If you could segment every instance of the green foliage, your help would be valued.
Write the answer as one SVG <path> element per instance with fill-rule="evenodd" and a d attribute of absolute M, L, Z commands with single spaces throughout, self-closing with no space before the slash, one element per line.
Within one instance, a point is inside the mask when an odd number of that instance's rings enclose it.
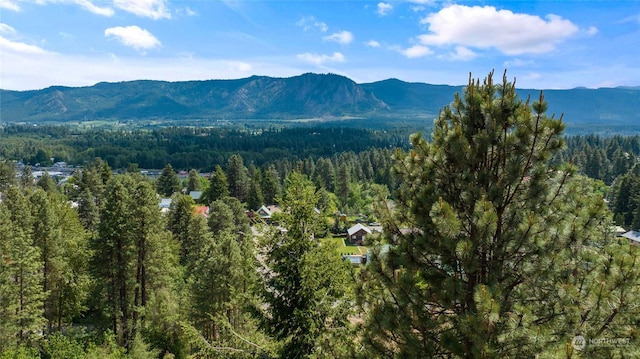
<path fill-rule="evenodd" d="M 286 232 L 275 231 L 267 235 L 262 246 L 264 260 L 262 297 L 267 306 L 258 309 L 264 329 L 282 344 L 279 357 L 294 358 L 329 357 L 340 352 L 340 356 L 349 351 L 353 338 L 343 334 L 349 331 L 348 321 L 352 304 L 348 264 L 341 261 L 340 257 L 336 255 L 335 248 L 329 245 L 321 246 L 314 236 L 319 227 L 320 218 L 314 209 L 319 199 L 313 184 L 299 173 L 293 173 L 288 178 L 284 197 L 278 201 L 286 210 L 279 218 Z"/>
<path fill-rule="evenodd" d="M 109 181 L 100 223 L 98 237 L 93 240 L 94 257 L 92 265 L 97 280 L 98 300 L 96 304 L 110 324 L 109 327 L 116 336 L 117 343 L 130 350 L 141 328 L 147 324 L 145 320 L 145 310 L 161 310 L 151 305 L 169 305 L 165 302 L 175 300 L 176 284 L 181 275 L 178 256 L 179 246 L 165 229 L 160 213 L 157 194 L 151 184 L 137 175 L 118 176 Z"/>
<path fill-rule="evenodd" d="M 160 175 L 157 180 L 156 184 L 157 190 L 159 194 L 165 197 L 171 197 L 172 194 L 181 190 L 181 186 L 180 181 L 171 164 L 167 164 L 163 169 Z"/>
<path fill-rule="evenodd" d="M 238 155 L 233 155 L 227 160 L 226 175 L 229 186 L 229 195 L 238 199 L 242 202 L 246 201 L 250 188 L 250 183 L 251 183 L 248 170 L 244 165 L 242 156 Z"/>
<path fill-rule="evenodd" d="M 28 166 L 25 166 L 20 177 L 20 183 L 23 188 L 28 189 L 34 186 L 34 180 L 33 173 L 30 166 L 26 165 Z M 2 182 L 1 179 L 0 182 Z"/>
<path fill-rule="evenodd" d="M 85 188 L 80 195 L 78 206 L 78 213 L 79 219 L 85 229 L 94 234 L 97 232 L 100 220 L 100 215 L 99 208 L 96 202 L 96 198 L 93 194 L 89 188 Z"/>
<path fill-rule="evenodd" d="M 201 202 L 207 205 L 219 199 L 221 199 L 229 195 L 229 183 L 226 174 L 218 164 L 211 175 L 209 180 L 209 184 L 208 188 L 204 191 L 201 198 Z"/>
<path fill-rule="evenodd" d="M 262 175 L 260 170 L 256 170 L 254 174 L 251 179 L 250 184 L 249 192 L 247 196 L 247 207 L 252 210 L 256 210 L 266 203 L 265 202 L 262 187 Z"/>
<path fill-rule="evenodd" d="M 40 358 L 39 352 L 37 348 L 24 345 L 19 346 L 11 347 L 3 351 L 0 351 L 0 359 L 36 359 Z"/>
<path fill-rule="evenodd" d="M 261 185 L 262 191 L 264 198 L 263 202 L 268 205 L 275 204 L 276 198 L 280 197 L 281 193 L 281 189 L 279 176 L 277 170 L 273 166 L 269 166 L 265 171 L 263 176 Z"/>
<path fill-rule="evenodd" d="M 552 166 L 549 159 L 562 148 L 563 122 L 545 116 L 546 104 L 542 95 L 533 103 L 519 101 L 513 83 L 494 84 L 491 73 L 482 84 L 471 79 L 462 96 L 456 95 L 451 107 L 445 107 L 436 121 L 432 141 L 428 142 L 419 135 L 411 136 L 411 152 L 397 151 L 395 171 L 401 184 L 393 204 L 380 206 L 380 217 L 385 220 L 385 238 L 392 246 L 387 254 L 374 256 L 364 275 L 363 306 L 369 310 L 362 343 L 380 357 L 464 357 L 468 358 L 562 356 L 574 336 L 582 333 L 590 338 L 609 337 L 633 337 L 632 318 L 638 318 L 638 308 L 628 300 L 638 289 L 636 260 L 626 247 L 608 235 L 610 224 L 605 203 L 591 190 L 593 184 L 576 175 L 572 166 Z M 616 349 L 596 348 L 593 355 L 612 354 Z"/>
<path fill-rule="evenodd" d="M 45 191 L 51 193 L 56 193 L 58 192 L 57 185 L 54 179 L 49 175 L 47 171 L 45 171 L 43 175 L 37 182 L 37 186 L 41 188 Z"/>
<path fill-rule="evenodd" d="M 612 201 L 611 206 L 615 216 L 617 224 L 635 230 L 640 230 L 640 165 L 636 165 L 627 173 L 617 178 L 612 185 L 611 194 Z"/>
<path fill-rule="evenodd" d="M 7 206 L 8 200 L 13 205 L 24 206 L 28 209 L 27 203 L 22 194 L 13 186 L 7 197 L 0 206 L 0 354 L 8 350 L 18 357 L 22 356 L 27 357 L 30 351 L 25 348 L 16 348 L 16 344 L 31 344 L 38 334 L 43 331 L 45 323 L 42 310 L 46 296 L 42 284 L 43 279 L 41 253 L 39 248 L 33 244 L 30 228 L 23 226 L 11 218 L 17 213 L 12 211 L 12 207 Z"/>
<path fill-rule="evenodd" d="M 196 191 L 200 190 L 202 188 L 202 184 L 201 179 L 196 169 L 191 169 L 188 174 L 186 188 L 187 192 Z"/>
<path fill-rule="evenodd" d="M 42 343 L 43 358 L 48 359 L 64 358 L 71 359 L 81 359 L 85 358 L 87 354 L 82 343 L 59 333 L 57 333 L 48 337 Z"/>
<path fill-rule="evenodd" d="M 39 189 L 30 194 L 30 198 L 33 222 L 33 236 L 34 244 L 39 247 L 42 256 L 43 270 L 43 289 L 47 296 L 44 306 L 44 315 L 48 322 L 49 333 L 54 328 L 59 331 L 74 318 L 78 317 L 85 308 L 85 300 L 88 294 L 90 279 L 88 271 L 88 263 L 90 256 L 88 245 L 88 234 L 80 223 L 77 212 L 73 210 L 65 198 L 57 194 L 47 193 Z"/>

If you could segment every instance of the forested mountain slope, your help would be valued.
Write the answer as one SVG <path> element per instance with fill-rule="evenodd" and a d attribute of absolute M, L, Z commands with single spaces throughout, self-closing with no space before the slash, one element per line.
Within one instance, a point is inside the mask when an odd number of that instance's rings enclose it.
<path fill-rule="evenodd" d="M 443 104 L 450 103 L 455 93 L 460 93 L 463 87 L 405 82 L 393 79 L 359 85 L 347 77 L 331 74 L 313 74 L 309 73 L 289 78 L 275 78 L 263 76 L 254 76 L 242 79 L 175 82 L 153 81 L 135 81 L 115 83 L 99 83 L 93 86 L 73 88 L 57 86 L 35 91 L 12 91 L 0 90 L 0 121 L 7 123 L 52 121 L 56 122 L 106 120 L 110 121 L 168 119 L 173 120 L 197 119 L 212 120 L 272 119 L 330 118 L 334 117 L 389 118 L 425 117 L 431 119 L 435 118 Z M 564 113 L 567 123 L 636 124 L 640 119 L 640 88 L 606 88 L 592 89 L 579 88 L 568 90 L 544 90 L 545 96 L 550 105 L 549 113 Z M 520 98 L 538 99 L 539 90 L 518 90 Z"/>

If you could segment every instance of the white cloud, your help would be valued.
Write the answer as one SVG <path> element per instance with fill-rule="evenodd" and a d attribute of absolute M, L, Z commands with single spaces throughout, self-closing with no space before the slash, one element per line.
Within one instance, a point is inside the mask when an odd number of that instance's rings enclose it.
<path fill-rule="evenodd" d="M 17 2 L 9 0 L 0 0 L 0 9 L 5 9 L 18 12 L 20 9 L 19 4 L 18 6 Z"/>
<path fill-rule="evenodd" d="M 188 16 L 194 16 L 198 14 L 197 12 L 193 10 L 189 7 L 186 7 L 184 10 L 185 14 Z"/>
<path fill-rule="evenodd" d="M 17 41 L 13 39 L 8 38 L 1 35 L 7 35 L 10 37 L 14 37 L 17 33 L 15 29 L 9 25 L 4 23 L 0 23 L 0 45 L 0 52 L 3 56 L 3 62 L 5 57 L 7 53 L 11 53 L 32 55 L 36 55 L 45 54 L 49 52 L 40 47 L 22 42 Z"/>
<path fill-rule="evenodd" d="M 534 64 L 534 62 L 530 60 L 524 60 L 516 58 L 515 59 L 506 61 L 504 63 L 504 67 L 506 68 L 521 67 L 530 66 Z"/>
<path fill-rule="evenodd" d="M 365 46 L 370 47 L 376 48 L 381 46 L 381 45 L 378 41 L 374 40 L 370 40 L 366 42 L 365 41 Z"/>
<path fill-rule="evenodd" d="M 421 5 L 415 5 L 417 6 L 412 6 L 411 8 L 413 12 L 418 12 L 426 10 L 426 7 Z"/>
<path fill-rule="evenodd" d="M 20 90 L 28 90 L 42 88 L 54 85 L 71 86 L 89 86 L 102 81 L 114 82 L 144 79 L 172 81 L 180 81 L 214 79 L 231 79 L 244 78 L 257 72 L 269 74 L 277 73 L 284 76 L 292 76 L 303 72 L 299 69 L 294 70 L 278 65 L 264 65 L 229 59 L 207 59 L 182 57 L 162 58 L 117 56 L 113 54 L 103 54 L 99 56 L 89 56 L 53 53 L 21 53 L 5 51 L 4 47 L 0 47 L 2 54 L 2 66 L 0 66 L 0 76 L 3 89 Z"/>
<path fill-rule="evenodd" d="M 623 23 L 634 22 L 640 25 L 640 12 L 627 17 L 626 17 L 617 23 Z"/>
<path fill-rule="evenodd" d="M 428 24 L 430 33 L 419 36 L 421 43 L 425 45 L 438 45 L 442 46 L 457 45 L 479 48 L 495 48 L 508 55 L 514 55 L 530 53 L 537 54 L 553 51 L 558 43 L 578 32 L 578 27 L 571 22 L 556 15 L 548 15 L 543 19 L 537 16 L 512 12 L 508 10 L 499 10 L 491 6 L 472 6 L 452 5 L 441 9 L 438 13 L 433 13 L 422 19 L 421 23 Z"/>
<path fill-rule="evenodd" d="M 167 0 L 113 0 L 114 5 L 118 8 L 142 17 L 147 17 L 156 20 L 164 18 L 172 18 L 167 6 Z"/>
<path fill-rule="evenodd" d="M 104 35 L 107 37 L 113 37 L 126 46 L 128 46 L 140 51 L 147 49 L 151 49 L 161 45 L 160 41 L 148 31 L 137 26 L 129 26 L 125 27 L 117 27 L 109 28 L 104 31 Z"/>
<path fill-rule="evenodd" d="M 539 73 L 535 72 L 530 72 L 520 78 L 523 80 L 529 81 L 532 80 L 537 80 L 541 78 L 543 76 Z"/>
<path fill-rule="evenodd" d="M 354 37 L 352 33 L 348 31 L 341 31 L 328 36 L 323 37 L 323 40 L 336 42 L 342 44 L 348 44 L 352 42 Z"/>
<path fill-rule="evenodd" d="M 461 46 L 457 46 L 455 49 L 455 52 L 451 53 L 450 54 L 452 60 L 457 61 L 470 61 L 476 58 L 477 54 L 471 50 L 465 47 Z"/>
<path fill-rule="evenodd" d="M 313 28 L 318 28 L 321 32 L 325 32 L 329 29 L 328 28 L 327 24 L 321 21 L 316 20 L 314 16 L 306 16 L 308 17 L 304 17 L 300 18 L 300 20 L 296 22 L 296 26 L 302 27 L 303 31 L 308 31 Z"/>
<path fill-rule="evenodd" d="M 415 45 L 411 47 L 406 49 L 399 49 L 399 52 L 408 58 L 415 58 L 427 56 L 433 54 L 432 50 L 425 46 L 419 45 Z"/>
<path fill-rule="evenodd" d="M 597 34 L 599 32 L 598 28 L 594 27 L 595 26 L 591 26 L 586 30 L 586 34 L 589 36 L 592 36 Z"/>
<path fill-rule="evenodd" d="M 3 54 L 3 61 L 4 63 L 4 58 L 7 52 L 10 52 L 22 54 L 28 54 L 33 55 L 46 54 L 47 51 L 37 46 L 15 41 L 10 40 L 0 35 L 0 49 Z"/>
<path fill-rule="evenodd" d="M 227 62 L 227 66 L 230 67 L 231 70 L 235 72 L 240 72 L 249 73 L 252 69 L 253 67 L 249 63 L 237 61 L 238 62 Z"/>
<path fill-rule="evenodd" d="M 430 5 L 435 3 L 435 0 L 409 0 L 409 2 L 413 3 L 426 5 Z"/>
<path fill-rule="evenodd" d="M 339 52 L 335 52 L 331 55 L 321 54 L 306 53 L 298 54 L 297 57 L 299 59 L 314 65 L 319 66 L 324 64 L 328 62 L 344 62 L 345 58 L 343 54 Z"/>
<path fill-rule="evenodd" d="M 0 23 L 0 33 L 8 34 L 12 34 L 16 33 L 15 29 L 12 27 L 4 23 Z"/>
<path fill-rule="evenodd" d="M 72 4 L 77 5 L 95 14 L 109 17 L 114 15 L 114 10 L 109 7 L 101 7 L 96 5 L 90 0 L 36 0 L 36 3 L 42 5 L 50 3 L 57 4 Z"/>
<path fill-rule="evenodd" d="M 115 11 L 111 8 L 105 7 L 107 8 L 99 7 L 97 6 L 90 1 L 86 0 L 74 0 L 73 2 L 77 4 L 87 10 L 95 14 L 101 15 L 104 16 L 113 16 Z"/>
<path fill-rule="evenodd" d="M 388 14 L 393 10 L 393 6 L 392 5 L 388 3 L 381 2 L 377 4 L 377 11 L 378 15 L 383 16 L 387 15 Z"/>

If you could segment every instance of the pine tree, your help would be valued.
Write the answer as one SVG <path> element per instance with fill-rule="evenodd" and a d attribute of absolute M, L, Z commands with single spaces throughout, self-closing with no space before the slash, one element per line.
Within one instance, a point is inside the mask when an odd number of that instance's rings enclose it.
<path fill-rule="evenodd" d="M 21 186 L 24 188 L 32 188 L 34 184 L 34 180 L 33 173 L 30 166 L 28 166 L 28 165 L 24 167 L 20 180 Z"/>
<path fill-rule="evenodd" d="M 185 265 L 189 256 L 188 254 L 190 229 L 192 222 L 194 202 L 191 196 L 183 194 L 174 194 L 169 210 L 169 214 L 167 224 L 167 229 L 173 234 L 173 238 L 181 244 L 180 259 L 181 264 Z"/>
<path fill-rule="evenodd" d="M 56 182 L 52 178 L 47 171 L 45 171 L 42 177 L 38 180 L 37 185 L 37 186 L 50 193 L 57 193 L 58 191 Z"/>
<path fill-rule="evenodd" d="M 210 215 L 207 221 L 210 229 L 214 236 L 226 231 L 226 232 L 235 233 L 234 214 L 231 208 L 226 204 L 224 200 L 220 199 L 215 201 L 210 204 Z"/>
<path fill-rule="evenodd" d="M 44 307 L 44 315 L 47 320 L 48 330 L 50 332 L 55 322 L 54 317 L 54 299 L 59 295 L 56 283 L 62 274 L 61 272 L 62 242 L 59 237 L 59 233 L 55 225 L 57 221 L 54 211 L 46 192 L 40 189 L 31 194 L 30 199 L 32 211 L 34 244 L 40 249 L 41 256 L 43 279 L 43 292 L 48 294 Z"/>
<path fill-rule="evenodd" d="M 200 177 L 198 173 L 195 169 L 191 169 L 188 174 L 187 181 L 187 192 L 196 191 L 200 191 L 201 187 Z"/>
<path fill-rule="evenodd" d="M 638 309 L 629 302 L 638 289 L 637 253 L 630 252 L 629 245 L 610 236 L 610 222 L 603 199 L 594 194 L 590 183 L 576 174 L 571 166 L 553 167 L 548 160 L 562 147 L 563 122 L 545 116 L 546 104 L 543 97 L 532 104 L 518 100 L 513 84 L 504 79 L 502 84 L 493 84 L 492 73 L 482 82 L 471 79 L 462 96 L 456 96 L 451 107 L 445 107 L 436 121 L 432 141 L 428 142 L 418 134 L 411 136 L 412 149 L 407 153 L 398 150 L 395 171 L 401 184 L 393 204 L 379 207 L 389 251 L 375 250 L 364 274 L 364 306 L 370 309 L 362 339 L 372 356 L 409 358 L 440 357 L 491 358 L 577 355 L 571 346 L 572 337 L 580 334 L 588 338 L 631 337 Z M 616 348 L 589 348 L 584 354 L 592 358 L 614 355 Z"/>
<path fill-rule="evenodd" d="M 65 197 L 55 194 L 47 193 L 39 189 L 30 194 L 33 225 L 33 236 L 34 244 L 40 249 L 43 275 L 43 290 L 47 295 L 44 305 L 44 315 L 47 320 L 48 331 L 62 330 L 63 325 L 69 324 L 72 319 L 80 314 L 84 307 L 90 280 L 87 267 L 87 263 L 89 259 L 88 244 L 88 234 L 81 225 L 77 214 L 71 207 Z"/>
<path fill-rule="evenodd" d="M 263 192 L 261 187 L 263 182 L 262 175 L 260 170 L 256 170 L 251 178 L 251 182 L 247 199 L 247 206 L 249 209 L 256 210 L 265 204 Z"/>
<path fill-rule="evenodd" d="M 318 187 L 323 187 L 332 193 L 335 189 L 336 181 L 336 175 L 334 167 L 332 162 L 328 159 L 323 158 L 319 158 L 317 162 L 316 167 L 314 181 Z"/>
<path fill-rule="evenodd" d="M 172 194 L 181 190 L 181 186 L 180 181 L 171 164 L 167 164 L 163 169 L 160 175 L 157 180 L 156 186 L 159 194 L 165 197 L 171 197 Z"/>
<path fill-rule="evenodd" d="M 350 166 L 346 162 L 342 162 L 338 167 L 336 183 L 336 194 L 340 201 L 341 206 L 346 206 L 347 204 L 349 193 L 349 187 L 351 183 L 351 171 Z"/>
<path fill-rule="evenodd" d="M 265 330 L 282 343 L 280 358 L 309 358 L 312 354 L 329 357 L 334 348 L 348 347 L 349 341 L 338 341 L 339 334 L 346 332 L 349 310 L 352 304 L 350 300 L 349 277 L 347 264 L 341 261 L 334 250 L 320 245 L 314 234 L 320 229 L 320 219 L 315 210 L 319 197 L 313 184 L 299 173 L 292 173 L 288 178 L 284 198 L 278 201 L 287 209 L 279 219 L 287 232 L 275 231 L 263 244 L 265 267 L 262 271 L 264 288 L 262 294 L 266 307 L 258 311 L 263 313 L 262 320 Z"/>
<path fill-rule="evenodd" d="M 14 162 L 4 159 L 0 158 L 0 192 L 2 192 L 7 188 L 15 184 L 16 182 L 16 176 L 17 172 L 16 167 Z"/>
<path fill-rule="evenodd" d="M 45 327 L 45 319 L 43 315 L 43 307 L 46 294 L 43 290 L 43 281 L 41 255 L 38 247 L 34 245 L 31 237 L 30 216 L 28 202 L 22 193 L 15 187 L 9 187 L 6 199 L 0 204 L 0 353 L 20 343 L 24 344 L 36 338 L 37 334 L 43 331 Z"/>
<path fill-rule="evenodd" d="M 106 194 L 101 214 L 98 236 L 93 239 L 92 247 L 94 254 L 92 265 L 99 295 L 96 303 L 110 323 L 110 328 L 113 332 L 119 345 L 127 347 L 134 331 L 131 325 L 131 313 L 134 309 L 132 304 L 133 300 L 133 288 L 135 284 L 135 239 L 132 234 L 133 226 L 131 222 L 133 216 L 128 189 L 132 184 L 123 182 L 123 177 L 115 177 L 107 183 Z"/>
<path fill-rule="evenodd" d="M 229 195 L 229 183 L 227 177 L 225 173 L 219 165 L 216 165 L 215 169 L 211 175 L 209 182 L 209 186 L 203 193 L 200 201 L 205 204 L 209 204 L 217 200 L 225 197 Z"/>
<path fill-rule="evenodd" d="M 229 185 L 229 195 L 236 198 L 243 202 L 246 200 L 249 191 L 250 181 L 248 170 L 244 165 L 242 156 L 237 154 L 230 156 L 227 162 L 226 175 Z"/>
<path fill-rule="evenodd" d="M 96 202 L 96 199 L 93 194 L 89 188 L 85 188 L 80 195 L 78 206 L 77 210 L 80 221 L 86 230 L 93 234 L 97 232 L 99 224 L 100 218 L 100 213 L 99 208 Z"/>
<path fill-rule="evenodd" d="M 252 236 L 247 217 L 238 199 L 229 197 L 212 202 L 210 208 L 209 225 L 212 236 L 193 236 L 200 239 L 199 256 L 193 260 L 193 268 L 190 276 L 192 303 L 192 316 L 196 329 L 215 347 L 230 347 L 237 351 L 250 349 L 255 351 L 255 348 L 247 347 L 247 343 L 231 332 L 240 333 L 241 337 L 248 336 L 253 338 L 256 334 L 256 326 L 248 316 L 245 309 L 249 303 L 254 301 L 253 294 L 257 276 Z M 197 221 L 193 226 L 192 230 L 198 229 Z"/>
<path fill-rule="evenodd" d="M 168 323 L 159 316 L 154 316 L 153 321 L 145 319 L 145 314 L 149 311 L 156 313 L 174 305 L 177 301 L 176 286 L 181 274 L 178 256 L 179 246 L 172 238 L 170 232 L 166 231 L 158 204 L 158 197 L 152 185 L 145 179 L 138 175 L 115 176 L 109 181 L 107 193 L 101 215 L 98 237 L 93 240 L 94 257 L 93 262 L 99 292 L 98 305 L 110 323 L 119 345 L 131 350 L 140 334 L 145 334 L 162 343 L 159 327 L 168 326 L 177 327 L 176 323 Z M 177 333 L 171 335 L 172 341 L 177 340 Z"/>
<path fill-rule="evenodd" d="M 106 162 L 104 162 L 98 158 L 80 171 L 76 176 L 77 190 L 71 197 L 71 199 L 77 199 L 87 188 L 93 196 L 96 204 L 99 208 L 101 206 L 107 181 L 111 178 L 111 170 Z"/>
<path fill-rule="evenodd" d="M 264 198 L 264 203 L 268 205 L 275 204 L 275 199 L 280 196 L 280 180 L 277 172 L 274 166 L 272 165 L 266 169 L 262 178 L 262 183 L 261 185 Z"/>

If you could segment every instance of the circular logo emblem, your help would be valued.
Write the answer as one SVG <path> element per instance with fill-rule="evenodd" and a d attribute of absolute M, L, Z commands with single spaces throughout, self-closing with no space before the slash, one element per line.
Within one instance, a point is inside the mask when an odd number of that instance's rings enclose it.
<path fill-rule="evenodd" d="M 585 337 L 581 335 L 578 335 L 574 337 L 571 344 L 572 344 L 573 348 L 574 348 L 579 351 L 583 350 L 586 346 L 586 341 Z"/>

